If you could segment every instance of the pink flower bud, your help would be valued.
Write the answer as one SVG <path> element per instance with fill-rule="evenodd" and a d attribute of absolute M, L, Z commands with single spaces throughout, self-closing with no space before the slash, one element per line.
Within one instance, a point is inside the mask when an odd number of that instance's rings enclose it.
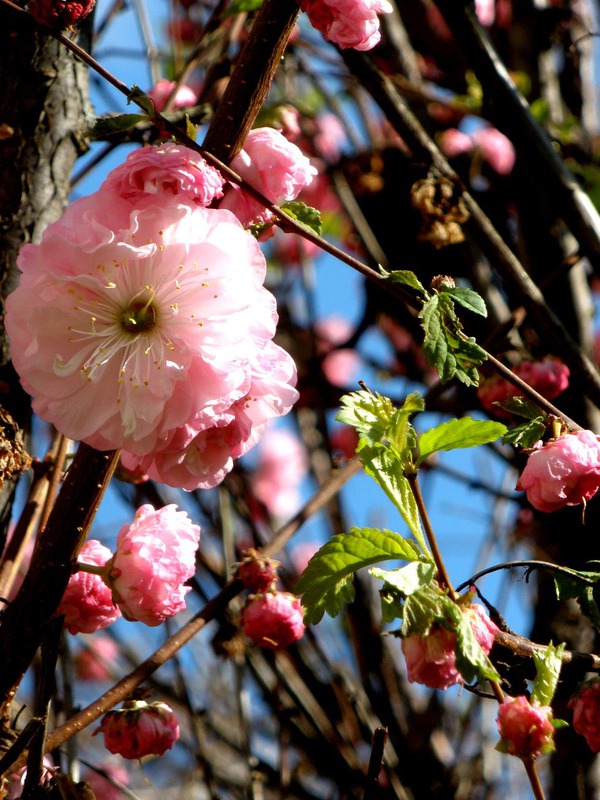
<path fill-rule="evenodd" d="M 445 689 L 464 680 L 456 666 L 456 633 L 435 622 L 428 634 L 424 636 L 414 633 L 402 639 L 401 645 L 406 661 L 408 680 L 436 689 Z M 468 617 L 477 641 L 487 655 L 491 649 L 497 627 L 489 618 L 480 605 L 471 605 L 462 610 Z"/>
<path fill-rule="evenodd" d="M 600 444 L 595 434 L 587 430 L 563 435 L 544 444 L 540 441 L 535 446 L 520 477 L 516 487 L 517 491 L 525 491 L 530 504 L 539 511 L 552 512 L 560 509 L 567 505 L 577 505 L 592 499 L 600 486 Z"/>
<path fill-rule="evenodd" d="M 526 696 L 518 696 L 514 698 L 508 698 L 499 706 L 497 722 L 501 740 L 499 747 L 500 750 L 525 760 L 532 760 L 541 754 L 549 752 L 554 749 L 554 728 L 552 724 L 552 709 L 548 706 L 540 706 L 537 702 L 530 703 Z"/>
<path fill-rule="evenodd" d="M 120 617 L 121 613 L 113 601 L 111 590 L 100 576 L 80 570 L 72 575 L 57 611 L 57 615 L 65 615 L 64 625 L 71 634 L 84 633 L 91 633 L 107 626 Z M 92 539 L 84 544 L 80 553 L 79 560 L 84 563 L 103 567 L 110 559 L 112 555 L 111 551 L 97 540 Z"/>
<path fill-rule="evenodd" d="M 50 28 L 63 30 L 69 28 L 86 17 L 94 7 L 96 0 L 29 0 L 28 9 L 35 21 Z"/>
<path fill-rule="evenodd" d="M 157 111 L 162 111 L 165 107 L 169 98 L 173 92 L 176 86 L 176 82 L 163 79 L 159 79 L 153 87 L 147 93 L 149 97 L 153 100 Z M 196 92 L 187 85 L 183 84 L 178 88 L 169 108 L 173 111 L 191 106 L 196 103 L 197 96 Z"/>
<path fill-rule="evenodd" d="M 380 29 L 378 14 L 389 13 L 393 10 L 388 0 L 302 0 L 300 8 L 308 14 L 311 24 L 324 35 L 326 39 L 336 44 L 342 49 L 349 48 L 365 51 L 373 48 L 380 40 Z"/>
<path fill-rule="evenodd" d="M 569 702 L 569 707 L 573 709 L 573 727 L 575 731 L 585 737 L 587 744 L 594 753 L 600 752 L 600 681 L 595 680 L 582 685 L 578 691 Z"/>
<path fill-rule="evenodd" d="M 255 644 L 261 647 L 273 650 L 283 649 L 302 637 L 305 629 L 303 621 L 303 609 L 299 599 L 290 593 L 281 592 L 260 594 L 250 598 L 242 612 L 242 628 L 245 635 Z"/>
<path fill-rule="evenodd" d="M 125 525 L 118 534 L 116 552 L 110 564 L 109 580 L 112 587 L 114 600 L 119 606 L 125 618 L 131 621 L 140 621 L 150 626 L 156 626 L 185 607 L 185 595 L 190 589 L 182 584 L 195 573 L 195 557 L 200 535 L 200 528 L 193 524 L 184 511 L 178 511 L 174 504 L 155 510 L 150 504 L 139 507 L 132 525 Z"/>
<path fill-rule="evenodd" d="M 277 571 L 280 562 L 274 560 L 266 557 L 254 549 L 250 549 L 249 551 L 245 551 L 243 560 L 237 565 L 236 577 L 240 579 L 246 589 L 253 593 L 266 592 L 273 587 L 278 578 Z"/>
<path fill-rule="evenodd" d="M 129 759 L 140 759 L 148 755 L 160 756 L 173 747 L 180 736 L 178 718 L 167 703 L 155 702 L 149 704 L 141 700 L 125 702 L 123 708 L 108 712 L 102 719 L 101 727 L 94 732 L 102 731 L 106 748 L 111 752 Z"/>

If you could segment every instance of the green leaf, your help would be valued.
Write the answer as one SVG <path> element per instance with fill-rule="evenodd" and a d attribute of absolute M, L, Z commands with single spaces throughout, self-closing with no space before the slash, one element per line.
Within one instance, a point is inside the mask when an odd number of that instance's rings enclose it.
<path fill-rule="evenodd" d="M 564 570 L 554 573 L 554 581 L 558 599 L 563 600 L 576 598 L 582 611 L 590 620 L 596 628 L 600 630 L 600 611 L 593 591 L 600 578 L 600 573 L 589 571 L 578 571 L 569 569 L 567 574 Z"/>
<path fill-rule="evenodd" d="M 197 127 L 190 119 L 189 115 L 185 113 L 186 132 L 187 136 L 194 141 L 196 140 L 197 132 Z"/>
<path fill-rule="evenodd" d="M 150 97 L 140 89 L 137 85 L 133 85 L 127 99 L 128 104 L 132 102 L 136 103 L 147 115 L 150 120 L 153 119 L 156 114 L 156 109 L 154 103 Z"/>
<path fill-rule="evenodd" d="M 533 658 L 536 669 L 536 676 L 534 680 L 531 696 L 532 701 L 536 701 L 541 705 L 545 706 L 550 705 L 555 693 L 562 665 L 562 654 L 565 647 L 564 643 L 554 647 L 551 642 L 543 651 L 536 649 L 533 652 Z"/>
<path fill-rule="evenodd" d="M 395 410 L 393 404 L 389 398 L 363 390 L 358 392 L 353 392 L 342 397 L 340 402 L 342 407 L 336 416 L 336 420 L 354 427 L 362 438 L 372 444 L 381 442 L 385 437 L 393 414 Z"/>
<path fill-rule="evenodd" d="M 534 420 L 540 418 L 540 408 L 522 395 L 515 394 L 502 402 L 495 402 L 494 404 L 514 415 L 523 417 L 530 420 Z M 512 387 L 516 393 L 519 390 L 515 387 Z"/>
<path fill-rule="evenodd" d="M 490 421 L 476 420 L 469 417 L 464 417 L 459 419 L 453 419 L 443 423 L 427 431 L 420 436 L 418 441 L 419 451 L 418 465 L 424 461 L 427 457 L 436 452 L 477 446 L 494 441 L 507 432 L 507 427 L 501 423 Z"/>
<path fill-rule="evenodd" d="M 463 287 L 454 287 L 456 288 L 444 289 L 443 294 L 449 295 L 462 306 L 472 312 L 487 318 L 487 309 L 483 298 L 476 292 L 470 289 Z"/>
<path fill-rule="evenodd" d="M 382 531 L 370 528 L 352 528 L 348 533 L 336 535 L 313 556 L 295 588 L 295 592 L 302 596 L 306 622 L 311 625 L 319 622 L 325 611 L 331 616 L 336 616 L 346 604 L 354 598 L 354 588 L 352 584 L 353 573 L 361 568 L 382 561 L 395 559 L 412 561 L 419 559 L 420 555 L 418 548 L 412 541 L 387 530 Z"/>
<path fill-rule="evenodd" d="M 407 270 L 396 270 L 389 272 L 386 271 L 381 268 L 384 277 L 393 283 L 399 283 L 410 287 L 422 293 L 425 297 L 426 300 L 429 296 L 423 285 L 419 280 L 414 272 Z"/>
<path fill-rule="evenodd" d="M 525 449 L 532 447 L 535 443 L 541 439 L 546 430 L 547 425 L 545 417 L 539 416 L 534 419 L 526 422 L 507 431 L 502 438 L 502 444 L 512 444 L 513 446 Z"/>
<path fill-rule="evenodd" d="M 299 201 L 292 201 L 282 204 L 280 207 L 285 213 L 293 219 L 302 224 L 320 236 L 322 232 L 323 226 L 320 211 Z"/>
<path fill-rule="evenodd" d="M 432 584 L 412 593 L 405 598 L 402 608 L 402 624 L 400 632 L 402 637 L 406 637 L 414 633 L 421 636 L 425 636 L 429 634 L 432 625 L 436 622 L 450 628 L 446 611 L 449 602 L 455 605 L 439 588 L 436 584 Z"/>
<path fill-rule="evenodd" d="M 376 481 L 396 507 L 425 554 L 429 553 L 421 525 L 417 505 L 408 480 L 404 475 L 402 463 L 397 455 L 390 451 L 383 448 L 371 447 L 365 447 L 358 453 L 366 473 Z"/>
<path fill-rule="evenodd" d="M 225 17 L 245 12 L 252 12 L 258 10 L 262 4 L 262 0 L 232 0 L 232 1 L 226 10 L 224 14 Z"/>
<path fill-rule="evenodd" d="M 373 577 L 384 581 L 383 593 L 391 589 L 401 593 L 404 596 L 408 596 L 430 584 L 436 573 L 436 568 L 434 562 L 429 560 L 425 561 L 414 561 L 396 570 L 388 571 L 375 567 L 368 571 Z"/>
<path fill-rule="evenodd" d="M 459 616 L 455 616 L 456 648 L 456 666 L 466 682 L 471 683 L 475 680 L 480 683 L 486 680 L 500 680 L 500 676 L 477 640 L 467 615 L 459 611 Z"/>
<path fill-rule="evenodd" d="M 139 114 L 123 114 L 119 115 L 98 117 L 89 131 L 89 135 L 93 138 L 103 138 L 110 135 L 124 132 L 133 129 L 139 122 L 148 122 L 147 116 Z"/>

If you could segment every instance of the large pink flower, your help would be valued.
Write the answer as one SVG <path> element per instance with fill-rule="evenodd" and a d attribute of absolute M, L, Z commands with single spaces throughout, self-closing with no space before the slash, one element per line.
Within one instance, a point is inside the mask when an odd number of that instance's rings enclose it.
<path fill-rule="evenodd" d="M 125 525 L 118 534 L 116 552 L 109 566 L 109 578 L 114 598 L 125 618 L 131 621 L 140 621 L 150 626 L 156 626 L 185 607 L 185 596 L 191 589 L 182 585 L 195 573 L 195 557 L 200 535 L 200 528 L 191 521 L 185 512 L 177 510 L 176 505 L 169 505 L 157 510 L 148 504 L 139 508 L 131 525 Z"/>
<path fill-rule="evenodd" d="M 102 185 L 101 189 L 126 200 L 137 208 L 152 204 L 161 204 L 174 201 L 206 206 L 222 196 L 224 181 L 219 171 L 212 167 L 196 152 L 182 145 L 173 143 L 165 143 L 158 146 L 142 147 L 130 153 L 125 161 L 110 172 Z"/>
<path fill-rule="evenodd" d="M 322 32 L 326 39 L 336 44 L 343 49 L 352 48 L 362 51 L 372 49 L 380 40 L 380 28 L 378 14 L 391 13 L 393 6 L 386 0 L 302 0 L 300 8 L 308 14 L 311 24 L 317 29 Z"/>
<path fill-rule="evenodd" d="M 310 184 L 317 172 L 308 159 L 295 144 L 291 143 L 278 131 L 272 128 L 266 127 L 250 131 L 244 143 L 244 149 L 231 161 L 231 168 L 273 203 L 294 200 L 302 189 Z M 266 208 L 237 186 L 231 186 L 221 202 L 220 207 L 232 210 L 245 226 L 255 222 L 270 222 L 273 218 Z"/>
<path fill-rule="evenodd" d="M 525 491 L 529 502 L 539 511 L 552 512 L 560 509 L 567 505 L 578 505 L 591 499 L 600 487 L 600 444 L 596 435 L 588 430 L 563 435 L 544 444 L 538 442 L 531 453 L 516 486 L 517 491 Z"/>
<path fill-rule="evenodd" d="M 7 300 L 6 326 L 11 340 L 14 363 L 25 389 L 33 396 L 34 411 L 70 438 L 83 440 L 101 450 L 121 447 L 139 456 L 154 452 L 186 424 L 191 438 L 217 423 L 235 402 L 246 397 L 251 389 L 255 365 L 274 334 L 277 316 L 273 296 L 262 286 L 266 262 L 257 243 L 228 212 L 181 204 L 153 205 L 134 211 L 120 199 L 102 191 L 72 204 L 59 221 L 47 229 L 40 245 L 25 245 L 19 257 L 21 284 Z M 288 397 L 296 392 L 289 386 Z"/>
<path fill-rule="evenodd" d="M 464 680 L 456 667 L 456 633 L 435 622 L 427 635 L 412 634 L 402 639 L 401 645 L 406 661 L 408 680 L 436 689 L 445 689 Z M 492 647 L 497 628 L 485 613 L 480 605 L 473 604 L 464 609 L 479 644 L 487 655 Z"/>
<path fill-rule="evenodd" d="M 70 633 L 91 633 L 107 626 L 120 617 L 121 612 L 113 601 L 110 588 L 106 585 L 101 576 L 81 570 L 72 575 L 56 613 L 65 616 L 64 624 Z M 90 539 L 83 546 L 80 553 L 79 560 L 84 563 L 102 567 L 109 561 L 112 555 L 111 551 L 97 540 Z"/>

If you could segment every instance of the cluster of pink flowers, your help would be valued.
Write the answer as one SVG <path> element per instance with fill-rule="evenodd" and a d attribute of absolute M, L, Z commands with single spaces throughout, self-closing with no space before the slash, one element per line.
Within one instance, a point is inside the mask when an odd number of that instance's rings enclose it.
<path fill-rule="evenodd" d="M 106 748 L 111 752 L 128 759 L 140 759 L 149 755 L 161 756 L 174 745 L 180 735 L 178 718 L 170 706 L 162 702 L 148 703 L 142 700 L 125 701 L 122 708 L 108 712 L 102 719 L 101 726 L 95 733 L 102 731 Z"/>
<path fill-rule="evenodd" d="M 327 40 L 337 44 L 341 49 L 351 48 L 361 51 L 371 50 L 380 40 L 380 26 L 378 14 L 391 13 L 393 9 L 390 3 L 386 0 L 302 0 L 301 9 L 307 13 L 312 26 L 321 32 Z"/>
<path fill-rule="evenodd" d="M 594 753 L 600 752 L 600 681 L 594 680 L 583 684 L 569 702 L 569 707 L 573 709 L 573 727 L 576 732 L 585 737 L 587 744 Z"/>
<path fill-rule="evenodd" d="M 539 511 L 552 512 L 567 506 L 577 505 L 589 501 L 596 493 L 600 487 L 600 443 L 597 436 L 589 430 L 584 430 L 573 433 L 568 433 L 545 443 L 537 442 L 532 449 L 516 487 L 517 491 L 525 491 L 530 504 Z"/>
<path fill-rule="evenodd" d="M 277 317 L 274 297 L 263 286 L 267 264 L 258 244 L 230 211 L 205 207 L 220 197 L 224 180 L 193 151 L 173 143 L 138 150 L 111 173 L 96 193 L 71 203 L 62 218 L 47 228 L 39 245 L 24 245 L 18 259 L 22 280 L 7 302 L 6 326 L 10 337 L 14 364 L 39 416 L 52 423 L 69 438 L 81 440 L 100 450 L 123 448 L 123 466 L 169 484 L 190 490 L 215 486 L 233 466 L 233 459 L 243 455 L 259 440 L 267 420 L 287 413 L 297 398 L 295 365 L 289 355 L 273 342 Z M 296 174 L 297 155 L 280 165 L 274 130 L 258 146 L 262 158 L 255 174 L 268 183 L 269 197 L 291 197 L 302 180 Z M 303 163 L 298 169 L 305 179 L 310 169 Z"/>
<path fill-rule="evenodd" d="M 439 145 L 443 153 L 449 157 L 453 157 L 472 152 L 479 155 L 500 175 L 506 176 L 512 172 L 516 159 L 516 155 L 514 147 L 508 138 L 494 127 L 479 127 L 470 135 L 455 129 L 449 129 L 441 133 L 439 137 Z"/>
<path fill-rule="evenodd" d="M 441 623 L 434 623 L 426 636 L 414 633 L 402 639 L 401 646 L 406 662 L 408 680 L 436 689 L 446 689 L 454 684 L 462 683 L 463 679 L 456 665 L 456 633 Z M 492 647 L 497 627 L 485 613 L 481 606 L 474 604 L 462 609 L 468 618 L 476 639 L 487 655 Z"/>
<path fill-rule="evenodd" d="M 524 760 L 531 760 L 554 749 L 554 727 L 552 723 L 553 716 L 551 706 L 542 706 L 535 702 L 531 702 L 524 696 L 518 696 L 513 698 L 507 697 L 499 707 L 497 722 L 501 739 L 498 750 L 516 756 Z"/>
<path fill-rule="evenodd" d="M 565 390 L 569 384 L 570 370 L 561 360 L 551 357 L 547 357 L 540 361 L 525 361 L 511 370 L 519 377 L 548 400 L 552 400 Z M 506 418 L 511 417 L 508 413 L 495 404 L 508 401 L 511 397 L 522 396 L 522 392 L 499 375 L 494 375 L 481 383 L 478 389 L 478 396 L 483 408 L 499 417 Z"/>
<path fill-rule="evenodd" d="M 137 511 L 133 523 L 124 526 L 118 534 L 115 554 L 95 540 L 88 541 L 81 550 L 81 563 L 102 567 L 99 574 L 87 573 L 84 568 L 72 576 L 57 612 L 65 615 L 65 625 L 71 633 L 91 633 L 106 626 L 122 615 L 130 621 L 139 621 L 154 627 L 185 608 L 185 596 L 191 589 L 183 585 L 195 572 L 195 557 L 200 535 L 200 528 L 191 522 L 186 513 L 171 504 L 157 510 L 150 505 L 143 505 Z"/>

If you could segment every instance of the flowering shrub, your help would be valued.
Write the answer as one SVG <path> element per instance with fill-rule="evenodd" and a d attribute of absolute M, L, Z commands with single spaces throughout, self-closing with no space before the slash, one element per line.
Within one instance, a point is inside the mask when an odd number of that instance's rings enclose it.
<path fill-rule="evenodd" d="M 100 576 L 80 570 L 71 577 L 56 614 L 65 616 L 64 625 L 71 634 L 82 633 L 91 633 L 107 626 L 120 617 L 121 613 L 113 601 L 111 590 Z M 105 566 L 112 556 L 111 551 L 97 540 L 91 539 L 84 544 L 78 559 L 84 563 L 101 567 Z"/>
<path fill-rule="evenodd" d="M 254 644 L 267 649 L 275 650 L 282 649 L 302 638 L 305 628 L 303 620 L 303 611 L 300 599 L 287 592 L 275 592 L 252 596 L 248 601 L 242 612 L 242 628 L 244 633 Z"/>
<path fill-rule="evenodd" d="M 573 709 L 573 727 L 575 731 L 585 737 L 587 744 L 594 753 L 600 752 L 600 681 L 591 681 L 582 686 L 569 702 L 569 707 Z"/>
<path fill-rule="evenodd" d="M 414 633 L 402 638 L 401 645 L 406 661 L 407 673 L 409 682 L 415 682 L 437 689 L 444 689 L 464 681 L 456 665 L 456 634 L 441 624 L 435 622 L 427 635 L 422 636 Z M 463 611 L 468 617 L 476 639 L 487 655 L 491 649 L 497 627 L 484 612 L 480 605 L 470 605 Z"/>
<path fill-rule="evenodd" d="M 516 488 L 520 491 L 525 491 L 529 501 L 538 511 L 553 512 L 567 505 L 577 505 L 591 499 L 600 487 L 600 444 L 594 432 L 584 430 L 563 435 L 546 443 L 538 442 L 530 454 L 526 465 L 518 481 Z"/>
<path fill-rule="evenodd" d="M 118 534 L 116 552 L 108 566 L 110 583 L 114 599 L 126 619 L 156 626 L 185 607 L 185 596 L 190 589 L 182 584 L 195 573 L 195 557 L 200 535 L 200 528 L 193 524 L 185 512 L 176 510 L 176 505 L 169 505 L 157 510 L 150 505 L 144 505 L 139 508 L 131 525 L 125 525 Z"/>
<path fill-rule="evenodd" d="M 532 705 L 524 695 L 512 698 L 508 698 L 499 706 L 497 723 L 501 739 L 499 747 L 502 751 L 526 760 L 534 759 L 541 754 L 549 752 L 554 749 L 554 728 L 552 724 L 552 709 L 548 706 L 541 706 L 534 701 Z"/>
<path fill-rule="evenodd" d="M 380 28 L 378 14 L 391 13 L 393 6 L 386 0 L 302 0 L 301 9 L 306 12 L 312 25 L 324 35 L 326 39 L 336 44 L 342 49 L 351 48 L 361 51 L 371 50 L 380 40 Z"/>
<path fill-rule="evenodd" d="M 126 702 L 121 709 L 110 711 L 103 717 L 100 728 L 95 733 L 102 731 L 106 748 L 111 752 L 129 759 L 139 759 L 149 755 L 161 756 L 174 745 L 180 736 L 178 718 L 167 703 L 155 702 L 149 704 L 141 700 Z"/>

